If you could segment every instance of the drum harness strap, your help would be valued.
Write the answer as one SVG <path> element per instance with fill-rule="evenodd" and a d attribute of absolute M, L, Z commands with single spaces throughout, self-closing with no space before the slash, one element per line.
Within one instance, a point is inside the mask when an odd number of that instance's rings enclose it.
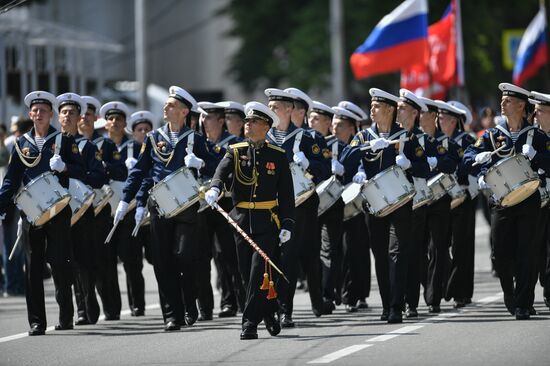
<path fill-rule="evenodd" d="M 534 137 L 535 127 L 529 126 L 519 132 L 521 134 L 527 130 L 526 144 L 532 145 L 533 135 Z M 511 156 L 514 154 L 514 150 L 513 146 L 508 150 L 504 149 L 501 151 L 507 151 L 503 153 L 498 152 L 495 154 L 499 157 L 503 158 Z M 494 139 L 494 136 L 492 132 L 490 132 L 490 139 L 494 150 L 496 150 L 498 147 Z M 506 135 L 510 137 L 509 133 L 502 125 L 497 125 L 496 128 L 503 132 Z"/>
<path fill-rule="evenodd" d="M 368 162 L 374 162 L 382 158 L 383 150 L 382 148 L 374 157 L 370 159 L 365 156 L 364 159 Z M 373 137 L 376 139 L 380 137 L 369 127 L 366 131 Z M 381 162 L 380 163 L 381 165 Z"/>
<path fill-rule="evenodd" d="M 36 166 L 40 163 L 42 155 L 41 154 L 41 150 L 37 157 L 26 157 L 22 152 L 16 140 L 15 147 L 16 151 L 22 163 L 28 168 L 32 168 Z M 60 131 L 55 134 L 54 154 L 59 154 L 61 148 L 62 134 Z M 48 140 L 53 136 L 53 134 L 45 138 Z M 32 160 L 31 164 L 27 162 L 27 159 Z"/>
<path fill-rule="evenodd" d="M 339 144 L 337 139 L 336 137 L 333 141 L 332 146 L 332 157 L 334 160 L 338 160 L 338 148 Z"/>

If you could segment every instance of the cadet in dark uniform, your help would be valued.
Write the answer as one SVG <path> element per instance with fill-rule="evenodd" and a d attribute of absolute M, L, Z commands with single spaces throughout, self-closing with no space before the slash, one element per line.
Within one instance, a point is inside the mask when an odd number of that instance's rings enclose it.
<path fill-rule="evenodd" d="M 371 88 L 371 116 L 375 124 L 366 130 L 360 131 L 352 141 L 352 145 L 357 146 L 369 142 L 370 148 L 364 153 L 359 170 L 353 178 L 354 183 L 362 183 L 393 165 L 398 165 L 406 172 L 410 170 L 410 175 L 424 177 L 428 168 L 424 153 L 414 135 L 399 127 L 395 121 L 398 98 L 380 89 Z M 408 252 L 411 247 L 412 223 L 412 200 L 384 217 L 377 217 L 371 214 L 367 214 L 367 223 L 371 245 L 375 259 L 376 273 L 383 304 L 383 309 L 381 320 L 386 320 L 390 323 L 402 322 L 402 313 Z M 404 139 L 395 146 L 388 144 L 393 139 Z"/>
<path fill-rule="evenodd" d="M 516 205 L 506 208 L 492 205 L 491 230 L 493 248 L 492 255 L 504 295 L 504 301 L 509 312 L 519 320 L 530 319 L 529 306 L 532 287 L 531 281 L 535 246 L 537 218 L 540 210 L 540 195 L 537 191 Z M 468 147 L 463 158 L 466 166 L 471 167 L 475 161 L 480 165 L 472 169 L 471 174 L 479 173 L 478 183 L 481 189 L 490 188 L 483 177 L 491 166 L 502 159 L 520 153 L 527 157 L 534 171 L 540 169 L 550 171 L 548 164 L 547 138 L 544 133 L 527 122 L 529 91 L 508 83 L 502 83 L 498 86 L 502 90 L 501 108 L 506 120 L 494 128 L 489 129 L 472 145 Z M 503 144 L 507 147 L 493 154 L 493 152 Z"/>
<path fill-rule="evenodd" d="M 33 129 L 18 139 L 12 154 L 0 192 L 0 217 L 4 217 L 6 209 L 22 184 L 26 185 L 33 179 L 46 172 L 54 172 L 63 187 L 69 188 L 69 177 L 82 180 L 85 174 L 83 161 L 73 137 L 64 135 L 49 125 L 57 103 L 54 95 L 43 91 L 35 91 L 25 96 L 25 103 L 30 109 L 29 116 L 34 122 Z M 45 224 L 38 227 L 29 226 L 29 246 L 26 258 L 26 292 L 27 311 L 30 328 L 29 335 L 44 335 L 47 326 L 44 296 L 43 271 L 46 261 L 50 264 L 55 287 L 55 297 L 60 309 L 59 314 L 59 324 L 55 326 L 56 330 L 72 329 L 74 312 L 71 287 L 72 275 L 70 256 L 70 225 L 71 211 L 68 205 Z"/>
<path fill-rule="evenodd" d="M 248 141 L 232 145 L 219 165 L 212 181 L 211 189 L 206 192 L 205 200 L 213 206 L 225 187 L 232 187 L 232 197 L 235 208 L 231 211 L 231 215 L 240 226 L 268 256 L 272 256 L 280 242 L 283 247 L 294 243 L 289 242 L 294 222 L 293 218 L 294 202 L 293 185 L 286 154 L 283 149 L 266 142 L 266 135 L 270 128 L 276 126 L 279 122 L 277 115 L 259 102 L 250 102 L 245 106 L 246 114 L 245 135 Z M 266 298 L 267 292 L 260 289 L 266 266 L 265 261 L 239 234 L 235 233 L 240 270 L 247 289 L 246 303 L 243 314 L 241 339 L 257 339 L 257 325 L 263 320 L 269 333 L 275 337 L 280 331 L 280 325 L 274 315 L 274 307 L 270 306 Z"/>
<path fill-rule="evenodd" d="M 192 170 L 195 175 L 199 171 L 204 175 L 211 174 L 214 166 L 213 159 L 206 149 L 205 139 L 187 126 L 189 112 L 196 103 L 195 99 L 184 89 L 172 85 L 169 90 L 169 96 L 164 107 L 164 119 L 169 123 L 149 134 L 142 148 L 137 162 L 128 177 L 124 190 L 124 198 L 119 204 L 115 213 L 115 221 L 122 219 L 126 213 L 130 201 L 135 197 L 138 207 L 145 207 L 148 199 L 147 193 L 150 188 L 184 165 Z M 161 217 L 156 207 L 150 203 L 153 257 L 153 264 L 158 286 L 165 327 L 166 331 L 180 330 L 181 325 L 192 325 L 197 319 L 196 297 L 194 288 L 197 234 L 197 211 L 199 204 L 197 203 L 172 218 Z"/>

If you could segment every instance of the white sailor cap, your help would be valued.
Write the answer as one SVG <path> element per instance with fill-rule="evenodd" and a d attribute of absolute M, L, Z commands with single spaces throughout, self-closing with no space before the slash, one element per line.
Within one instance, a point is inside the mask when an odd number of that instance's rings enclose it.
<path fill-rule="evenodd" d="M 87 110 L 87 103 L 77 94 L 68 92 L 70 93 L 64 93 L 56 97 L 58 105 L 58 112 L 64 105 L 71 105 L 76 106 L 78 110 L 80 115 L 85 113 Z"/>
<path fill-rule="evenodd" d="M 94 97 L 90 96 L 81 96 L 81 97 L 87 105 L 87 108 L 92 110 L 96 113 L 94 114 L 99 114 L 99 111 L 101 107 L 101 102 L 100 104 L 99 100 Z"/>
<path fill-rule="evenodd" d="M 435 102 L 438 108 L 438 112 L 441 113 L 450 115 L 459 119 L 460 119 L 464 118 L 465 114 L 466 113 L 462 110 L 457 108 L 443 101 L 439 100 L 435 100 L 434 102 Z"/>
<path fill-rule="evenodd" d="M 244 107 L 245 113 L 245 120 L 249 119 L 256 118 L 266 121 L 271 127 L 277 127 L 279 123 L 279 119 L 277 115 L 269 108 L 265 105 L 256 101 L 252 101 L 247 103 Z"/>
<path fill-rule="evenodd" d="M 410 91 L 406 89 L 403 88 L 399 90 L 400 100 L 410 105 L 419 111 L 426 112 L 428 111 L 428 108 L 426 104 L 421 100 L 415 94 Z"/>
<path fill-rule="evenodd" d="M 311 112 L 315 112 L 329 117 L 332 118 L 335 113 L 335 111 L 329 106 L 318 101 L 313 100 L 311 104 Z"/>
<path fill-rule="evenodd" d="M 184 89 L 180 87 L 176 86 L 171 86 L 169 89 L 169 97 L 175 98 L 176 99 L 183 103 L 191 110 L 196 113 L 200 111 L 197 110 L 193 110 L 193 107 L 197 108 L 197 103 L 194 97 Z"/>
<path fill-rule="evenodd" d="M 545 94 L 534 91 L 532 91 L 531 94 L 531 98 L 529 98 L 529 102 L 532 104 L 538 104 L 543 105 L 550 106 L 550 94 Z"/>
<path fill-rule="evenodd" d="M 366 120 L 370 117 L 361 108 L 352 102 L 348 101 L 340 101 L 337 106 L 348 110 L 360 117 L 362 120 Z"/>
<path fill-rule="evenodd" d="M 130 117 L 129 123 L 131 127 L 131 131 L 134 131 L 135 128 L 138 124 L 143 123 L 148 123 L 151 127 L 152 129 L 153 125 L 153 121 L 155 118 L 152 112 L 145 110 L 139 110 L 141 111 L 134 112 Z"/>
<path fill-rule="evenodd" d="M 447 101 L 447 105 L 448 104 L 464 112 L 464 123 L 469 124 L 473 121 L 473 117 L 471 112 L 468 107 L 467 107 L 462 103 L 461 102 L 452 100 L 453 101 Z"/>
<path fill-rule="evenodd" d="M 427 107 L 429 111 L 434 112 L 438 112 L 438 107 L 434 100 L 432 100 L 432 99 L 420 96 L 417 97 L 427 106 Z"/>
<path fill-rule="evenodd" d="M 105 127 L 107 121 L 103 118 L 98 118 L 94 123 L 94 128 L 95 130 L 100 129 Z"/>
<path fill-rule="evenodd" d="M 117 101 L 113 101 L 105 104 L 100 108 L 100 116 L 105 119 L 108 119 L 110 115 L 116 114 L 123 115 L 127 119 L 130 115 L 130 111 L 128 107 L 123 102 Z"/>
<path fill-rule="evenodd" d="M 368 90 L 371 97 L 371 101 L 376 101 L 383 102 L 392 106 L 396 107 L 399 100 L 397 97 L 387 92 L 377 88 L 372 88 Z"/>
<path fill-rule="evenodd" d="M 503 97 L 504 96 L 511 96 L 527 101 L 530 96 L 530 92 L 525 89 L 522 88 L 517 86 L 510 83 L 499 83 L 499 88 L 502 92 Z"/>
<path fill-rule="evenodd" d="M 269 101 L 281 101 L 294 102 L 295 98 L 292 94 L 283 90 L 275 88 L 267 88 L 269 89 L 265 89 L 264 93 L 268 98 Z M 245 113 L 246 115 L 246 110 Z"/>
<path fill-rule="evenodd" d="M 354 113 L 345 108 L 339 106 L 335 106 L 331 108 L 334 112 L 334 116 L 338 118 L 348 120 L 353 122 L 362 120 L 362 118 Z"/>
<path fill-rule="evenodd" d="M 245 107 L 241 104 L 233 101 L 225 101 L 216 103 L 218 105 L 224 108 L 226 114 L 236 114 L 243 118 L 245 117 L 244 108 Z"/>
<path fill-rule="evenodd" d="M 48 92 L 44 91 L 33 91 L 25 96 L 24 101 L 25 105 L 30 108 L 34 104 L 46 104 L 50 106 L 53 110 L 57 110 L 57 101 L 56 97 L 52 94 Z"/>
<path fill-rule="evenodd" d="M 289 93 L 294 97 L 295 101 L 301 102 L 305 107 L 307 113 L 312 107 L 312 99 L 305 93 L 299 89 L 292 87 L 284 89 L 284 91 Z"/>
<path fill-rule="evenodd" d="M 207 102 L 209 101 L 200 101 L 202 102 L 198 102 L 198 106 L 201 113 L 207 114 L 216 112 L 220 113 L 224 113 L 225 109 L 221 106 L 215 103 Z"/>

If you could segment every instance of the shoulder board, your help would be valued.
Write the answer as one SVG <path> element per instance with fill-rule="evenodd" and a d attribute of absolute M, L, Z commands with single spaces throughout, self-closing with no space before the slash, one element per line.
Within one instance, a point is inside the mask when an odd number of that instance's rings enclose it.
<path fill-rule="evenodd" d="M 265 144 L 270 148 L 281 152 L 283 153 L 287 153 L 286 152 L 284 149 L 277 146 L 273 145 L 269 143 Z"/>
<path fill-rule="evenodd" d="M 233 149 L 236 148 L 248 147 L 249 145 L 249 143 L 247 142 L 239 142 L 241 143 L 238 143 L 234 144 L 228 146 Z"/>

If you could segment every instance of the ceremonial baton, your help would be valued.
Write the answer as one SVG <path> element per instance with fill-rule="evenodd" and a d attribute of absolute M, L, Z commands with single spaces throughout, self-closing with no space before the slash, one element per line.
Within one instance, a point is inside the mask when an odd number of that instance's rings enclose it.
<path fill-rule="evenodd" d="M 252 246 L 254 250 L 276 270 L 284 279 L 288 283 L 290 283 L 286 276 L 284 274 L 271 260 L 267 255 L 248 235 L 244 230 L 240 228 L 238 224 L 232 219 L 228 213 L 224 210 L 216 203 L 212 206 L 223 216 L 224 216 L 228 223 L 232 225 L 241 236 Z"/>
<path fill-rule="evenodd" d="M 495 154 L 501 150 L 505 147 L 507 146 L 504 144 L 503 143 L 500 147 L 495 150 L 491 152 L 491 157 Z M 471 165 L 474 166 L 478 165 L 481 163 L 475 162 Z"/>

